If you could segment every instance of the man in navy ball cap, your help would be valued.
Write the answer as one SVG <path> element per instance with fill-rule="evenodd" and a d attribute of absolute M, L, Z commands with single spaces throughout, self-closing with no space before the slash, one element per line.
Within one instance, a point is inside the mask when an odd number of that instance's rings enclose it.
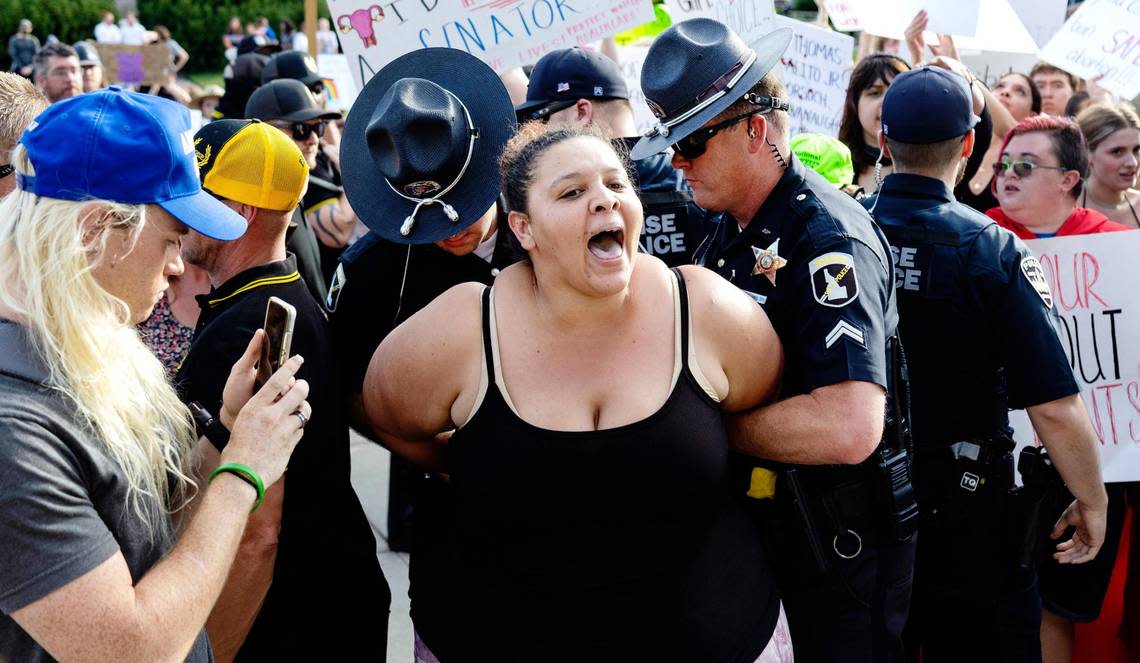
<path fill-rule="evenodd" d="M 1095 437 L 1066 356 L 1054 329 L 1053 299 L 1041 265 L 1018 239 L 987 217 L 956 201 L 952 191 L 975 144 L 972 98 L 962 75 L 932 66 L 898 74 L 882 101 L 880 145 L 895 166 L 877 195 L 864 201 L 891 242 L 898 300 L 900 334 L 906 343 L 912 400 L 915 484 L 921 515 L 908 637 L 928 662 L 971 660 L 1040 661 L 1041 600 L 1036 585 L 1033 525 L 1024 515 L 1037 507 L 1024 493 L 1013 499 L 1014 443 L 1008 434 L 1007 408 L 1026 408 L 1050 459 L 1030 446 L 1017 462 L 1027 489 L 1047 483 L 1057 470 L 1075 499 L 1054 526 L 1055 537 L 1073 526 L 1075 533 L 1056 546 L 1054 558 L 1065 564 L 1092 560 L 1104 539 L 1107 499 L 1099 471 Z M 1046 514 L 1051 525 L 1058 514 Z"/>

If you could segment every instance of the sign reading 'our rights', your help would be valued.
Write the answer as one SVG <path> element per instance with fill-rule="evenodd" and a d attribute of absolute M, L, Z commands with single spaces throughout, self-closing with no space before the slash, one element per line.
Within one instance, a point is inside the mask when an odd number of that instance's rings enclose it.
<path fill-rule="evenodd" d="M 535 61 L 552 50 L 588 44 L 608 36 L 653 21 L 654 15 L 651 0 L 326 0 L 356 81 L 361 87 L 375 72 L 400 55 L 426 47 L 449 47 L 467 51 L 500 72 Z"/>

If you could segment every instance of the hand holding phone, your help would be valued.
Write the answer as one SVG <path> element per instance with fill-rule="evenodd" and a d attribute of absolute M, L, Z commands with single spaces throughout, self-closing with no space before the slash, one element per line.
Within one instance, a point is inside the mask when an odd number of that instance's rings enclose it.
<path fill-rule="evenodd" d="M 296 316 L 296 308 L 277 297 L 271 297 L 268 301 L 263 329 L 266 333 L 266 340 L 262 345 L 254 391 L 259 390 L 265 383 L 290 357 L 291 344 Z"/>

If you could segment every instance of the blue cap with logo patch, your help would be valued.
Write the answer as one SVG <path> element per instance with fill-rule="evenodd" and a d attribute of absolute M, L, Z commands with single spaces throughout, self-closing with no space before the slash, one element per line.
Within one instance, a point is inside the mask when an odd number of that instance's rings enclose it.
<path fill-rule="evenodd" d="M 214 239 L 229 240 L 239 238 L 247 227 L 244 219 L 201 188 L 193 141 L 194 131 L 187 108 L 168 100 L 111 87 L 57 102 L 41 113 L 20 138 L 36 173 L 32 176 L 18 175 L 18 187 L 39 196 L 73 201 L 104 200 L 129 204 L 157 204 L 188 227 Z"/>
<path fill-rule="evenodd" d="M 906 144 L 929 144 L 964 136 L 981 120 L 973 111 L 973 97 L 969 85 L 961 75 L 938 67 L 928 66 L 897 74 L 883 99 L 881 114 L 882 132 L 888 138 Z"/>

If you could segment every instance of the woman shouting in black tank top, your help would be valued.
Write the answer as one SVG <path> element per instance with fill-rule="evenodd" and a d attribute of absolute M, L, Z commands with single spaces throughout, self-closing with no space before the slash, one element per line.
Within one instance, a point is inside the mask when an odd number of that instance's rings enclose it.
<path fill-rule="evenodd" d="M 380 432 L 406 440 L 427 439 L 454 428 L 448 454 L 457 520 L 448 582 L 454 593 L 442 646 L 432 643 L 439 661 L 667 661 L 745 663 L 790 660 L 790 644 L 758 533 L 722 485 L 728 444 L 721 414 L 752 408 L 774 396 L 783 359 L 779 342 L 761 307 L 714 273 L 693 266 L 672 272 L 658 259 L 636 252 L 643 211 L 630 180 L 628 161 L 599 133 L 531 125 L 510 141 L 501 160 L 510 228 L 530 258 L 501 272 L 492 289 L 469 283 L 452 288 L 387 336 L 370 363 L 363 394 L 366 414 Z"/>

